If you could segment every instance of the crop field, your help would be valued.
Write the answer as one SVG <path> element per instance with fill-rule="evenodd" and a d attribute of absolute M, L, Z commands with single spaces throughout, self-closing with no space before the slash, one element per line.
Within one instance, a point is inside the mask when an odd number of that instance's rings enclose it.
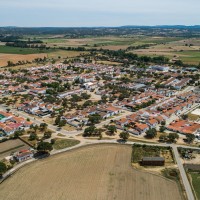
<path fill-rule="evenodd" d="M 7 156 L 8 156 L 13 152 L 14 152 L 24 149 L 30 148 L 29 146 L 20 140 L 18 139 L 14 140 L 9 140 L 5 142 L 1 143 L 0 144 L 0 160 Z"/>
<path fill-rule="evenodd" d="M 5 66 L 6 66 L 8 61 L 12 61 L 13 63 L 17 63 L 19 61 L 32 61 L 36 58 L 42 58 L 47 57 L 47 54 L 46 53 L 36 54 L 21 55 L 17 54 L 6 54 L 0 53 L 0 67 Z"/>
<path fill-rule="evenodd" d="M 130 146 L 120 145 L 94 145 L 81 148 L 45 159 L 46 160 L 40 160 L 19 170 L 16 174 L 9 178 L 0 185 L 0 199 L 9 200 L 14 200 L 16 199 L 25 200 L 29 199 L 34 200 L 56 200 L 54 199 L 64 200 L 68 199 L 73 200 L 82 199 L 80 200 L 109 199 L 144 200 L 169 200 L 180 200 L 181 198 L 177 184 L 174 182 L 165 178 L 141 171 L 137 171 L 131 167 L 131 153 L 132 149 Z"/>
<path fill-rule="evenodd" d="M 193 64 L 199 64 L 200 60 L 200 40 L 198 39 L 189 39 L 185 40 L 181 39 L 183 40 L 173 41 L 169 41 L 169 40 L 165 43 L 158 43 L 146 49 L 140 49 L 132 51 L 134 53 L 141 55 L 155 56 L 159 56 L 162 55 L 170 58 L 170 59 L 174 58 L 179 59 L 186 63 Z"/>

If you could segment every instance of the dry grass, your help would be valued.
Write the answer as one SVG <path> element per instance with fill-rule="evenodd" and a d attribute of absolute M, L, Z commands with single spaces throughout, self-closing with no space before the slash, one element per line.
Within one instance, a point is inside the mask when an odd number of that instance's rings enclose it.
<path fill-rule="evenodd" d="M 162 177 L 140 171 L 134 170 L 131 166 L 130 162 L 131 158 L 131 147 L 122 145 L 96 145 L 82 148 L 42 160 L 36 162 L 26 167 L 21 169 L 14 175 L 0 185 L 0 199 L 9 200 L 14 200 L 16 199 L 25 200 L 29 199 L 34 200 L 56 200 L 54 199 L 64 200 L 68 199 L 73 200 L 115 199 L 138 200 L 146 199 L 151 200 L 169 200 L 180 200 L 181 198 L 176 183 L 168 180 Z"/>
<path fill-rule="evenodd" d="M 47 57 L 47 54 L 46 53 L 36 54 L 21 55 L 17 54 L 4 54 L 0 53 L 0 67 L 2 66 L 6 66 L 8 61 L 12 61 L 13 63 L 17 63 L 19 61 L 31 61 L 35 59 L 36 58 L 42 58 Z"/>

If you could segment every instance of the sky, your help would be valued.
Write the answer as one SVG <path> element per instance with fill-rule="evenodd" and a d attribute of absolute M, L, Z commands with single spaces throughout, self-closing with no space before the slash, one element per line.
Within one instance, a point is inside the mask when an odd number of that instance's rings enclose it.
<path fill-rule="evenodd" d="M 75 27 L 106 26 L 140 25 L 196 25 L 200 24 L 200 0 L 0 0 L 0 26 L 10 26 L 33 27 Z"/>

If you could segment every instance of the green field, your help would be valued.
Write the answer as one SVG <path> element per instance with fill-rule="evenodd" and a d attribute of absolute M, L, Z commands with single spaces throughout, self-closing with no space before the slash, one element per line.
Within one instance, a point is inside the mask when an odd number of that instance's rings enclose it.
<path fill-rule="evenodd" d="M 71 139 L 56 139 L 56 140 L 53 146 L 54 148 L 54 149 L 58 150 L 74 146 L 80 143 L 80 141 Z"/>
<path fill-rule="evenodd" d="M 189 173 L 192 179 L 192 184 L 196 195 L 198 200 L 200 200 L 200 172 L 191 172 Z"/>
<path fill-rule="evenodd" d="M 24 55 L 31 54 L 46 53 L 52 52 L 56 50 L 42 50 L 38 49 L 24 48 L 14 47 L 4 46 L 0 46 L 0 53 L 7 54 L 20 54 Z"/>

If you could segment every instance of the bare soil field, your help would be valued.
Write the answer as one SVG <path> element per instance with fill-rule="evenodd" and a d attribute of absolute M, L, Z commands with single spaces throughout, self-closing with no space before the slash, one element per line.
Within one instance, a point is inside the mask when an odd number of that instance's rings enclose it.
<path fill-rule="evenodd" d="M 1 143 L 0 144 L 0 160 L 7 156 L 8 156 L 13 152 L 14 152 L 24 149 L 30 148 L 29 146 L 20 140 L 18 139 L 14 140 L 9 140 L 5 142 Z"/>
<path fill-rule="evenodd" d="M 46 53 L 36 54 L 21 55 L 17 54 L 4 54 L 0 53 L 0 67 L 2 66 L 6 66 L 8 61 L 12 61 L 13 63 L 17 63 L 19 61 L 31 61 L 35 59 L 36 58 L 42 58 L 47 57 L 47 54 Z"/>
<path fill-rule="evenodd" d="M 36 162 L 21 169 L 5 181 L 0 186 L 0 199 L 9 200 L 14 200 L 18 199 L 23 200 L 47 200 L 45 199 L 52 200 L 91 200 L 98 199 L 107 200 L 115 199 L 124 200 L 169 200 L 180 200 L 181 197 L 176 183 L 159 176 L 136 170 L 131 167 L 131 146 L 119 145 L 95 145 L 81 148 Z"/>

